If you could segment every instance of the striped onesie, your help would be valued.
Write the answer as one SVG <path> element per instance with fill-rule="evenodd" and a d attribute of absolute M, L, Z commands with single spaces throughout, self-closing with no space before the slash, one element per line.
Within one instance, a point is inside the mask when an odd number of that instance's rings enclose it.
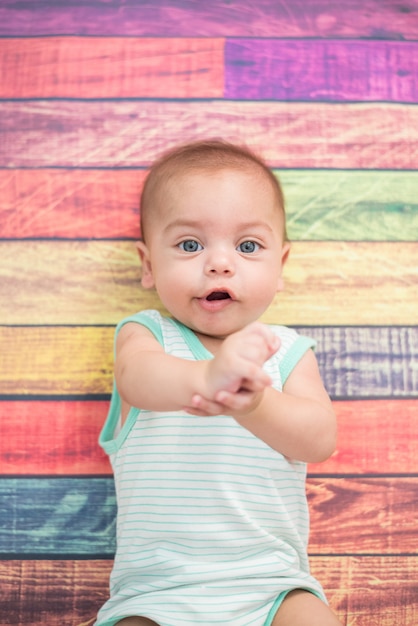
<path fill-rule="evenodd" d="M 162 626 L 269 626 L 286 592 L 296 588 L 305 588 L 326 601 L 320 584 L 310 575 L 307 554 L 309 520 L 305 489 L 306 463 L 289 460 L 250 433 L 229 416 L 198 417 L 182 412 L 153 412 L 132 408 L 123 427 L 118 431 L 121 401 L 115 387 L 108 415 L 100 436 L 100 443 L 110 457 L 114 473 L 118 507 L 116 555 L 110 581 L 111 596 L 99 612 L 95 626 L 113 626 L 120 618 L 137 615 L 150 618 Z M 136 322 L 148 328 L 169 354 L 186 359 L 198 360 L 212 357 L 191 330 L 174 320 L 162 317 L 157 311 L 145 311 L 122 321 L 115 332 L 128 322 Z M 272 326 L 281 340 L 281 349 L 264 364 L 276 389 L 281 390 L 286 378 L 306 351 L 314 345 L 313 341 L 284 326 Z"/>

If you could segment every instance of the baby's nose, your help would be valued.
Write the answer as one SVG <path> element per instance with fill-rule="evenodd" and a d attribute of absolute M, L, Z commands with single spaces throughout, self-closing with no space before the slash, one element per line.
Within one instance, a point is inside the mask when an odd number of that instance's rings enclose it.
<path fill-rule="evenodd" d="M 211 274 L 221 274 L 230 275 L 234 273 L 235 269 L 233 259 L 231 255 L 224 251 L 214 251 L 208 258 L 206 264 L 206 273 Z"/>

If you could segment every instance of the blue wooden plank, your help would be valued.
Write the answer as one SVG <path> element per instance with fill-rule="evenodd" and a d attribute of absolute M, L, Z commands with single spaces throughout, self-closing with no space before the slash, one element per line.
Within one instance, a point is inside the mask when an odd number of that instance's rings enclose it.
<path fill-rule="evenodd" d="M 418 397 L 418 327 L 414 326 L 359 327 L 353 326 L 339 327 L 298 327 L 300 332 L 314 338 L 318 344 L 317 356 L 321 373 L 325 386 L 334 399 L 369 397 Z"/>
<path fill-rule="evenodd" d="M 34 555 L 103 555 L 110 558 L 114 553 L 115 521 L 116 506 L 113 479 L 109 478 L 76 479 L 72 478 L 26 478 L 22 479 L 12 478 L 0 480 L 0 556 L 17 554 L 21 556 Z"/>

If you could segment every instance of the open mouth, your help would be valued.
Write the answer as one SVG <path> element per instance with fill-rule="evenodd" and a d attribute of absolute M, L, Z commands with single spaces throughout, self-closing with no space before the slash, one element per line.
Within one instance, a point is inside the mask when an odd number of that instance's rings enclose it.
<path fill-rule="evenodd" d="M 206 300 L 211 301 L 221 300 L 230 299 L 231 296 L 230 296 L 228 292 L 224 291 L 214 291 L 209 294 L 206 298 Z"/>

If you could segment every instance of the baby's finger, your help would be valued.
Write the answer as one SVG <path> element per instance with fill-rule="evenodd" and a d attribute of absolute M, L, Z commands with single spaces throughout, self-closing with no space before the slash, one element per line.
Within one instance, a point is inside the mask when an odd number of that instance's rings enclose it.
<path fill-rule="evenodd" d="M 197 394 L 192 397 L 192 405 L 188 407 L 184 407 L 185 411 L 191 414 L 201 416 L 210 416 L 222 414 L 224 407 L 220 403 L 209 400 Z"/>

